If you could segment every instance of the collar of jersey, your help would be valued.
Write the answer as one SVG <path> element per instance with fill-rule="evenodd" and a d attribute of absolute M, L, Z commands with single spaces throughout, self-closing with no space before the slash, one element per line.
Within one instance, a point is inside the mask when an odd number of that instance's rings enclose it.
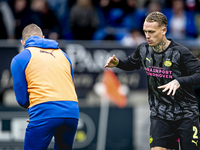
<path fill-rule="evenodd" d="M 30 37 L 26 40 L 26 42 L 24 48 L 31 47 L 37 47 L 47 49 L 58 49 L 59 47 L 58 48 L 58 43 L 56 41 L 43 38 L 42 38 L 38 36 L 32 36 Z"/>

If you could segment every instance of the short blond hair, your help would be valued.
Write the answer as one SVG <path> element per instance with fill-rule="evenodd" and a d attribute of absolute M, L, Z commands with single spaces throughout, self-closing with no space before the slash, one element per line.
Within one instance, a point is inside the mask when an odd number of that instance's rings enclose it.
<path fill-rule="evenodd" d="M 26 41 L 28 38 L 32 36 L 36 36 L 43 37 L 43 34 L 41 28 L 35 24 L 31 24 L 27 25 L 23 30 L 22 33 L 22 37 L 23 41 Z"/>
<path fill-rule="evenodd" d="M 163 13 L 156 11 L 151 13 L 146 17 L 145 21 L 148 22 L 158 22 L 158 26 L 165 26 L 166 28 L 167 24 L 167 18 L 166 17 Z"/>

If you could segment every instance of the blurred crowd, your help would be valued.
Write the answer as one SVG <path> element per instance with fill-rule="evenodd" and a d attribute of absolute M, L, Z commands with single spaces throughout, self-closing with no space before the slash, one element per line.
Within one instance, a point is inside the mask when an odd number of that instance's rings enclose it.
<path fill-rule="evenodd" d="M 0 0 L 0 29 L 1 27 L 0 39 L 20 39 L 23 28 L 30 23 L 34 23 L 41 27 L 46 38 L 57 40 L 57 39 L 76 40 L 114 40 L 119 41 L 123 44 L 129 46 L 133 46 L 145 41 L 144 35 L 142 30 L 144 18 L 152 11 L 161 11 L 168 17 L 167 37 L 175 40 L 196 39 L 200 39 L 200 0 Z"/>

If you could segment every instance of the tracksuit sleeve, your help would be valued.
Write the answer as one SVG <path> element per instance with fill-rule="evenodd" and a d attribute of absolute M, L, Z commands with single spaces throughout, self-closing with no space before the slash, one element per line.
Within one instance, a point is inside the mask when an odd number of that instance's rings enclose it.
<path fill-rule="evenodd" d="M 19 105 L 25 108 L 28 108 L 29 104 L 29 95 L 27 91 L 27 83 L 25 75 L 25 70 L 28 63 L 31 57 L 31 55 L 29 51 L 27 50 L 25 50 L 23 51 L 12 59 L 11 66 L 11 72 L 13 79 L 13 86 L 17 102 L 19 103 Z"/>

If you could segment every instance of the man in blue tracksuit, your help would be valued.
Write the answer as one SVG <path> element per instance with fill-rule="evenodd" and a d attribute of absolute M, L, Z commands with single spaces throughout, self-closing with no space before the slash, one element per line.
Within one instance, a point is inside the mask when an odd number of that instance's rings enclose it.
<path fill-rule="evenodd" d="M 71 150 L 79 118 L 79 110 L 78 101 L 73 81 L 73 74 L 72 65 L 70 60 L 66 53 L 59 49 L 58 44 L 56 41 L 45 39 L 41 30 L 36 24 L 30 24 L 23 29 L 22 36 L 23 40 L 21 42 L 25 49 L 13 58 L 11 64 L 11 71 L 13 78 L 13 85 L 17 101 L 22 107 L 27 108 L 30 117 L 26 132 L 24 146 L 25 150 L 46 150 L 53 136 L 55 137 L 55 144 L 54 149 L 59 150 Z"/>

